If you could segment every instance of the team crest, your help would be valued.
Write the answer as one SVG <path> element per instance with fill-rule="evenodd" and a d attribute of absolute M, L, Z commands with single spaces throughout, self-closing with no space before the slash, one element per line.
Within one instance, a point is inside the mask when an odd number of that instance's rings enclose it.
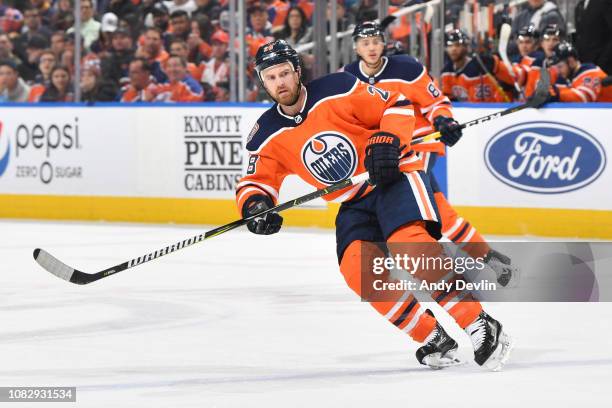
<path fill-rule="evenodd" d="M 352 176 L 357 166 L 357 155 L 356 150 L 349 138 L 340 133 L 327 131 L 320 133 L 310 138 L 305 144 L 302 150 L 302 160 L 305 166 L 315 179 L 324 184 L 330 185 Z"/>

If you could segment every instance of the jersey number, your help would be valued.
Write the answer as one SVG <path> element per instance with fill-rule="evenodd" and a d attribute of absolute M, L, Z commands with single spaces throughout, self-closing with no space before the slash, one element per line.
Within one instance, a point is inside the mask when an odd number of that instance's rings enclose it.
<path fill-rule="evenodd" d="M 371 85 L 367 87 L 367 89 L 368 93 L 374 96 L 377 94 L 380 96 L 383 101 L 387 101 L 389 98 L 390 93 L 388 91 L 384 91 Z"/>
<path fill-rule="evenodd" d="M 435 98 L 437 98 L 440 96 L 440 92 L 434 84 L 433 82 L 430 82 L 427 89 L 428 89 L 429 93 Z"/>

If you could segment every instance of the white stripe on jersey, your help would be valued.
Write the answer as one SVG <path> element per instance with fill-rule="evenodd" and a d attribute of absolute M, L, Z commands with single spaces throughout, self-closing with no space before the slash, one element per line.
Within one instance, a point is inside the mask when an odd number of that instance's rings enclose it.
<path fill-rule="evenodd" d="M 404 332 L 408 333 L 415 327 L 418 322 L 418 321 L 421 316 L 425 311 L 423 308 L 422 309 L 418 303 L 415 307 L 420 307 L 419 308 L 413 317 L 410 321 L 402 330 Z"/>
<path fill-rule="evenodd" d="M 456 232 L 463 223 L 464 221 L 462 217 L 459 217 L 456 221 L 454 225 L 449 229 L 448 230 L 443 232 L 445 236 L 449 237 L 450 236 Z"/>
<path fill-rule="evenodd" d="M 413 109 L 399 108 L 395 107 L 394 109 L 393 107 L 385 110 L 383 116 L 389 114 L 396 114 L 408 116 L 414 116 L 414 111 Z"/>
<path fill-rule="evenodd" d="M 275 199 L 278 199 L 279 194 L 277 190 L 270 186 L 263 183 L 253 181 L 249 180 L 245 180 L 237 185 L 236 188 L 237 189 L 247 185 L 254 185 L 260 187 L 265 191 L 272 195 Z"/>

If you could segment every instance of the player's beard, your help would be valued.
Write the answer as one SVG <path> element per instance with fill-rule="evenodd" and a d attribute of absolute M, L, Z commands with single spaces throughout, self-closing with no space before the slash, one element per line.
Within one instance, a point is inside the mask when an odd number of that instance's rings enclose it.
<path fill-rule="evenodd" d="M 282 90 L 287 91 L 281 96 L 277 90 L 276 94 L 273 98 L 278 104 L 286 106 L 290 106 L 294 105 L 298 101 L 300 94 L 301 88 L 299 80 L 298 80 L 295 85 L 293 92 L 289 89 L 286 88 Z"/>

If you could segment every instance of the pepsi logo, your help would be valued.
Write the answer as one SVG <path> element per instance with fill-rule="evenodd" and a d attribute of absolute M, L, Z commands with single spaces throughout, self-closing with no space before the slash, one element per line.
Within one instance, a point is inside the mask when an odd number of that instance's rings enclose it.
<path fill-rule="evenodd" d="M 550 194 L 563 193 L 583 188 L 596 180 L 603 173 L 606 163 L 605 151 L 597 139 L 585 131 L 566 124 L 554 122 L 529 122 L 512 126 L 496 133 L 486 145 L 484 155 L 486 165 L 492 175 L 504 183 L 516 189 L 535 193 Z"/>
<path fill-rule="evenodd" d="M 307 141 L 302 149 L 302 157 L 303 163 L 316 180 L 324 184 L 330 185 L 352 176 L 356 169 L 357 165 L 357 155 L 356 150 L 349 138 L 342 134 L 337 132 L 323 132 L 313 136 Z"/>
<path fill-rule="evenodd" d="M 2 176 L 8 167 L 10 155 L 10 144 L 8 136 L 4 135 L 3 128 L 3 122 L 0 122 L 0 176 Z"/>

